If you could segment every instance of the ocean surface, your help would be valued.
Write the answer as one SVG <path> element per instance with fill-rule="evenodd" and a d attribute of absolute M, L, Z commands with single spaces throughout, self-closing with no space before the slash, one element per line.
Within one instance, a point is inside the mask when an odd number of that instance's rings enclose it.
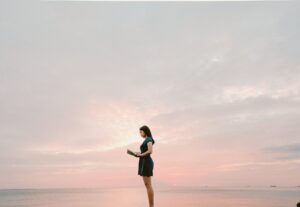
<path fill-rule="evenodd" d="M 193 188 L 179 187 L 157 188 L 153 185 L 154 193 L 155 207 L 244 207 L 295 207 L 300 200 L 300 187 L 270 187 L 262 188 L 246 187 L 242 188 L 238 187 L 227 188 L 215 187 L 205 187 Z M 0 189 L 0 207 L 103 207 L 148 207 L 148 200 L 145 186 L 140 187 L 120 188 L 109 188 L 105 189 L 97 188 L 75 188 L 53 189 Z"/>

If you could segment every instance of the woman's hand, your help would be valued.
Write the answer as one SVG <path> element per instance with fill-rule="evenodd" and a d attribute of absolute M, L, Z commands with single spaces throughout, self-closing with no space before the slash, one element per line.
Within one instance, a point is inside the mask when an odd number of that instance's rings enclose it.
<path fill-rule="evenodd" d="M 139 152 L 135 152 L 135 153 L 139 158 L 141 155 L 141 153 Z"/>

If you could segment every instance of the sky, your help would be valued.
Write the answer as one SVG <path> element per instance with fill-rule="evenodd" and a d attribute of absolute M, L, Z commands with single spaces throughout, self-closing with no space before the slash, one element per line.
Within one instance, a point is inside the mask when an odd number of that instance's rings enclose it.
<path fill-rule="evenodd" d="M 169 2 L 131 2 L 0 1 L 0 188 L 106 187 L 143 186 L 142 178 L 138 174 L 138 159 L 125 154 L 127 149 L 138 151 L 143 139 L 139 133 L 139 127 L 146 125 L 150 127 L 155 143 L 151 156 L 154 162 L 152 182 L 154 187 L 173 186 L 293 186 L 300 185 L 300 71 L 299 12 L 300 6 L 298 2 Z"/>

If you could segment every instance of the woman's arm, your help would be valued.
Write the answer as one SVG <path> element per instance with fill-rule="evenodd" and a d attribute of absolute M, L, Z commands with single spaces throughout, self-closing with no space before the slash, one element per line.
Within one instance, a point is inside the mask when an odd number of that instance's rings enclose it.
<path fill-rule="evenodd" d="M 146 156 L 147 154 L 151 154 L 153 150 L 152 149 L 152 142 L 148 142 L 147 144 L 148 150 L 143 153 L 141 153 L 137 156 Z"/>

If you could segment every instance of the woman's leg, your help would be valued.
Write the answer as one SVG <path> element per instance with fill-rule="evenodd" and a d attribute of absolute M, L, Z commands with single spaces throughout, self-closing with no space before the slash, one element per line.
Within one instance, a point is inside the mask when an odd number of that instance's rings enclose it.
<path fill-rule="evenodd" d="M 149 207 L 154 207 L 154 192 L 152 186 L 151 180 L 151 176 L 142 176 L 144 181 L 145 186 L 146 186 L 148 197 L 149 203 Z"/>

